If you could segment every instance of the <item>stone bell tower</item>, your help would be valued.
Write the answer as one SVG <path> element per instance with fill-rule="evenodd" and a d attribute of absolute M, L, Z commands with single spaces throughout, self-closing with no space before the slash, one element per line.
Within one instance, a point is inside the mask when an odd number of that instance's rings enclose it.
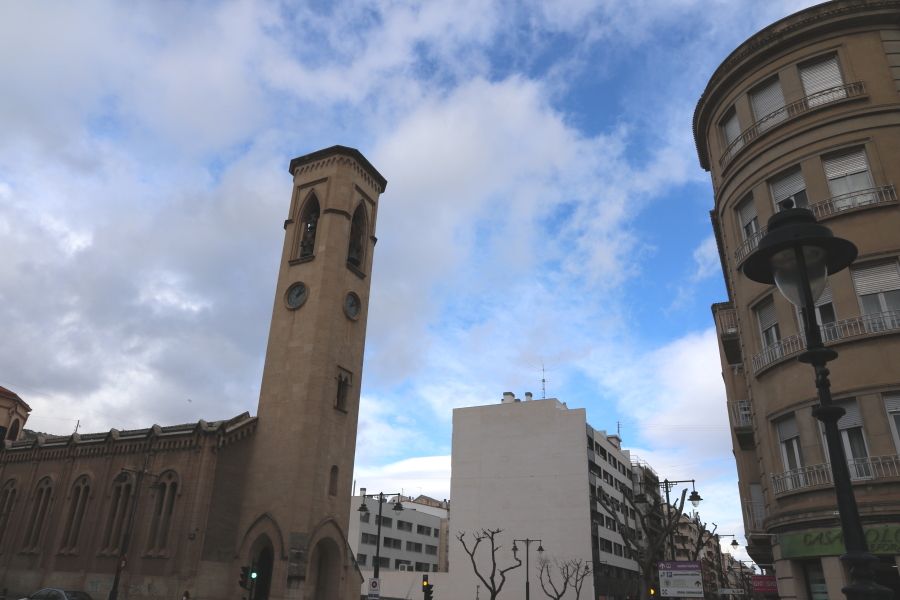
<path fill-rule="evenodd" d="M 247 467 L 239 530 L 243 533 L 237 547 L 241 564 L 256 564 L 266 597 L 326 600 L 358 598 L 361 581 L 345 538 L 348 524 L 367 318 L 379 194 L 386 188 L 386 180 L 357 149 L 335 146 L 293 159 L 289 167 L 294 183 L 278 276 L 258 409 L 258 427 Z"/>

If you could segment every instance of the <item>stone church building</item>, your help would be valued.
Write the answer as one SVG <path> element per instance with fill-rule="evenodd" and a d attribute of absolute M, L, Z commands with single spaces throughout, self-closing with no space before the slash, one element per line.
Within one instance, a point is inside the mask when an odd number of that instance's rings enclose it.
<path fill-rule="evenodd" d="M 46 586 L 85 590 L 101 600 L 115 587 L 121 599 L 178 599 L 186 589 L 194 599 L 305 600 L 358 599 L 362 578 L 347 541 L 352 477 L 378 199 L 387 180 L 355 149 L 336 146 L 293 159 L 289 168 L 294 180 L 275 295 L 257 415 L 242 414 L 221 420 L 64 436 L 34 434 L 24 431 L 30 408 L 15 392 L 0 387 L 0 590 L 16 598 Z M 252 593 L 238 585 L 243 566 L 252 566 L 258 575 Z"/>

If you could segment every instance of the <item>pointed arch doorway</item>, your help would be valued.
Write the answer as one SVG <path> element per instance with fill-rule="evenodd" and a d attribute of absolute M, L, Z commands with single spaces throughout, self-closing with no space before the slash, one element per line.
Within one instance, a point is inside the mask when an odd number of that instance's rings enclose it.
<path fill-rule="evenodd" d="M 274 559 L 274 553 L 272 544 L 268 536 L 264 534 L 257 538 L 252 547 L 250 555 L 251 561 L 251 570 L 255 572 L 257 576 L 253 582 L 250 595 L 248 600 L 268 600 L 270 592 Z"/>

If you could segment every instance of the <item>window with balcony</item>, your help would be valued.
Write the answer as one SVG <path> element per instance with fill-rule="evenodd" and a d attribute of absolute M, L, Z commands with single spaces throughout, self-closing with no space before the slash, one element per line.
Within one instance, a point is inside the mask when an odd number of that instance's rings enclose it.
<path fill-rule="evenodd" d="M 845 413 L 838 422 L 838 426 L 848 463 L 851 479 L 870 479 L 872 474 L 868 451 L 863 429 L 862 417 L 856 399 L 834 402 L 838 406 L 844 408 Z M 824 428 L 822 428 L 823 446 L 827 448 L 824 442 Z"/>
<path fill-rule="evenodd" d="M 832 54 L 825 57 L 821 57 L 799 65 L 800 76 L 809 107 L 813 107 L 832 102 L 847 97 L 847 92 L 843 85 L 843 80 L 836 55 Z"/>
<path fill-rule="evenodd" d="M 896 450 L 900 453 L 900 393 L 894 392 L 895 393 L 885 394 L 883 398 L 893 436 Z"/>
<path fill-rule="evenodd" d="M 779 420 L 775 423 L 778 434 L 784 468 L 788 475 L 784 485 L 789 489 L 806 486 L 804 475 L 801 471 L 803 463 L 800 444 L 799 431 L 794 415 L 790 415 Z"/>
<path fill-rule="evenodd" d="M 832 341 L 840 338 L 840 333 L 837 328 L 836 323 L 836 313 L 833 305 L 832 292 L 829 284 L 827 284 L 820 297 L 816 300 L 815 307 L 815 315 L 818 326 L 819 325 L 823 341 Z M 800 325 L 801 330 L 805 328 L 799 307 L 795 307 L 797 315 L 797 320 Z"/>
<path fill-rule="evenodd" d="M 900 328 L 900 271 L 897 260 L 889 262 L 855 268 L 852 271 L 853 282 L 860 302 L 861 310 L 865 318 L 866 331 L 871 332 L 876 332 Z"/>
<path fill-rule="evenodd" d="M 785 119 L 786 115 L 784 97 L 778 76 L 776 75 L 767 80 L 750 92 L 751 104 L 759 132 L 764 131 Z"/>
<path fill-rule="evenodd" d="M 733 106 L 726 114 L 720 123 L 720 127 L 726 148 L 728 148 L 733 152 L 737 151 L 743 144 L 739 139 L 741 134 L 740 125 L 735 108 Z"/>
<path fill-rule="evenodd" d="M 835 212 L 875 202 L 877 198 L 864 149 L 858 148 L 851 151 L 822 157 L 822 162 L 832 197 L 830 201 Z"/>
<path fill-rule="evenodd" d="M 786 200 L 793 200 L 793 207 L 804 208 L 808 208 L 808 203 L 805 183 L 800 167 L 795 167 L 773 179 L 769 181 L 770 190 L 775 206 L 776 211 L 782 210 L 781 203 Z"/>
<path fill-rule="evenodd" d="M 770 297 L 757 305 L 754 309 L 758 323 L 761 337 L 762 347 L 767 351 L 777 347 L 780 340 L 780 332 L 773 299 Z"/>

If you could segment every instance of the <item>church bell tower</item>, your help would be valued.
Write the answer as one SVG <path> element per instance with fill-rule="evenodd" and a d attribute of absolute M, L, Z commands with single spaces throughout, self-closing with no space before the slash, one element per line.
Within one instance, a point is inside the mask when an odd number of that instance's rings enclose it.
<path fill-rule="evenodd" d="M 269 578 L 267 597 L 324 600 L 358 598 L 361 582 L 346 540 L 349 515 L 365 337 L 379 196 L 386 188 L 386 180 L 357 149 L 335 146 L 293 159 L 289 168 L 294 182 L 278 275 L 258 409 L 258 426 L 247 468 L 238 547 L 240 564 L 257 564 L 260 576 Z"/>

